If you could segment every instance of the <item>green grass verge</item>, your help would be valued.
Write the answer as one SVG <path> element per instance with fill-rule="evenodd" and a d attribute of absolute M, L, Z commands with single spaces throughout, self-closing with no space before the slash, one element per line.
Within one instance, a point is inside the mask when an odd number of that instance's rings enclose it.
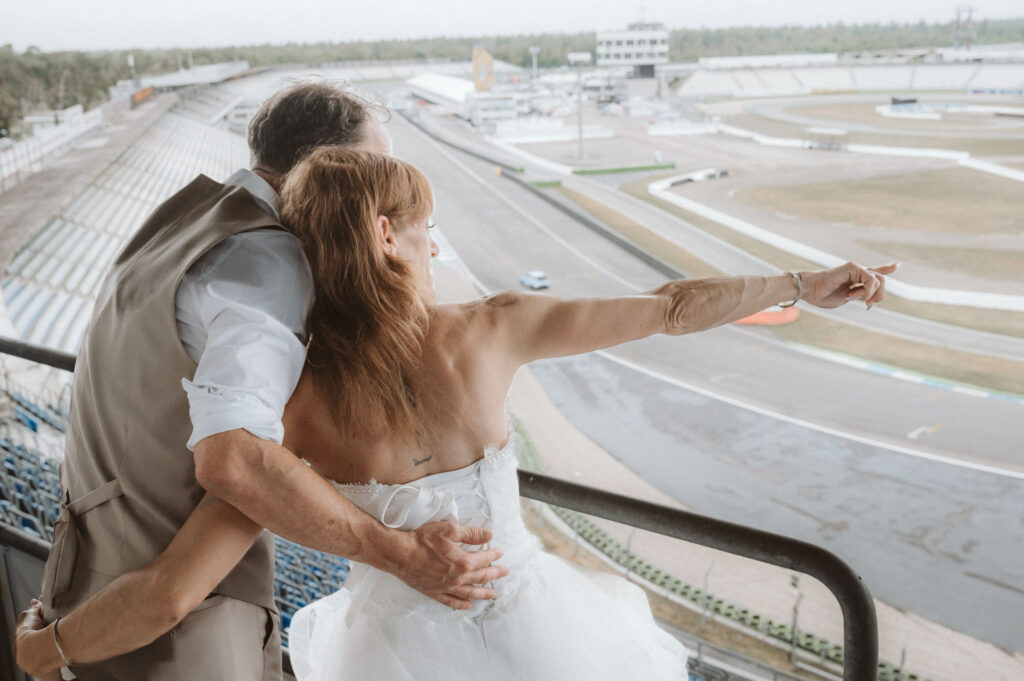
<path fill-rule="evenodd" d="M 541 180 L 539 181 L 533 181 L 531 184 L 534 186 L 542 188 L 561 187 L 561 180 Z"/>
<path fill-rule="evenodd" d="M 574 169 L 572 174 L 583 175 L 614 174 L 618 173 L 631 172 L 651 171 L 676 168 L 676 163 L 671 163 L 607 168 L 588 168 Z"/>
<path fill-rule="evenodd" d="M 724 273 L 691 254 L 671 241 L 634 221 L 626 216 L 583 194 L 565 187 L 560 187 L 559 191 L 587 213 L 605 224 L 640 247 L 657 256 L 674 267 L 692 277 L 722 276 Z"/>

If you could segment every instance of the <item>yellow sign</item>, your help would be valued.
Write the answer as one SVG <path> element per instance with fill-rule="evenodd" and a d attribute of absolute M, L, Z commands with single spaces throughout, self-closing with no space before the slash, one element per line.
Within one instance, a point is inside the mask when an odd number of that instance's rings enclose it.
<path fill-rule="evenodd" d="M 493 86 L 495 81 L 494 70 L 494 61 L 492 56 L 482 47 L 474 47 L 473 52 L 473 78 L 476 91 L 483 91 L 490 90 Z"/>

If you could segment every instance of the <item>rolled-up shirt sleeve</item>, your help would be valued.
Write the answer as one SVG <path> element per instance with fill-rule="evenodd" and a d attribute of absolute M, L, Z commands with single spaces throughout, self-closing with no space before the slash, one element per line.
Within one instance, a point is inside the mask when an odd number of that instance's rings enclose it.
<path fill-rule="evenodd" d="M 305 320 L 313 299 L 312 277 L 298 241 L 293 235 L 278 231 L 259 231 L 233 236 L 203 256 L 188 272 L 177 293 L 177 321 L 182 343 L 198 365 L 193 379 L 181 381 L 188 398 L 193 431 L 186 444 L 190 450 L 207 436 L 235 429 L 244 429 L 258 437 L 280 443 L 284 434 L 282 419 L 283 409 L 298 382 L 305 359 Z"/>

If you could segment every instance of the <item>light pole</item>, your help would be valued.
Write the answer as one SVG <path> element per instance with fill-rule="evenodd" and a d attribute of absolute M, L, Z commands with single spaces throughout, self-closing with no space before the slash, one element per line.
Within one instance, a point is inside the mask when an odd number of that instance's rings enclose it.
<path fill-rule="evenodd" d="M 573 526 L 574 542 L 573 557 L 577 556 L 579 547 L 580 534 L 580 530 L 582 515 L 579 511 L 574 511 L 574 522 Z M 573 471 L 573 478 L 578 485 L 581 478 L 581 471 Z"/>
<path fill-rule="evenodd" d="M 708 587 L 709 575 L 714 565 L 714 561 L 712 559 L 704 576 L 703 585 L 702 608 L 701 617 L 700 630 L 703 634 L 705 630 L 707 614 L 708 596 Z"/>
<path fill-rule="evenodd" d="M 537 80 L 538 76 L 538 55 L 540 51 L 540 46 L 532 46 L 528 48 L 530 54 L 532 58 L 532 74 L 533 80 Z"/>
<path fill-rule="evenodd" d="M 582 81 L 582 70 L 583 66 L 591 63 L 591 53 L 587 52 L 570 52 L 567 56 L 568 64 L 577 66 L 578 80 L 578 158 L 583 159 L 583 134 L 582 99 L 583 90 Z"/>
<path fill-rule="evenodd" d="M 133 88 L 137 90 L 140 88 L 140 81 L 137 74 L 135 66 L 135 62 L 133 54 L 127 54 L 127 62 L 131 72 L 132 80 L 133 84 Z"/>
<path fill-rule="evenodd" d="M 905 636 L 901 652 L 899 667 L 899 670 L 897 674 L 897 681 L 904 681 L 905 677 L 905 668 L 907 649 L 910 633 L 908 632 Z"/>
<path fill-rule="evenodd" d="M 798 596 L 794 604 L 793 609 L 791 632 L 790 662 L 795 668 L 796 662 L 796 652 L 798 636 L 798 617 L 799 607 L 804 597 L 803 592 L 798 590 Z M 791 580 L 795 581 L 795 575 Z"/>

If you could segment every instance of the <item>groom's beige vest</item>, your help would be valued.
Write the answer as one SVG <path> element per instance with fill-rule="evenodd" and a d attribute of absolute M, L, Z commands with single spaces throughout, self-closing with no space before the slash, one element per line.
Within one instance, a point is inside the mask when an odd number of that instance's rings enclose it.
<path fill-rule="evenodd" d="M 191 432 L 188 403 L 180 380 L 193 377 L 196 367 L 180 343 L 175 318 L 175 293 L 186 271 L 201 255 L 230 235 L 259 228 L 282 228 L 244 189 L 222 185 L 201 175 L 156 210 L 118 256 L 102 286 L 75 368 L 64 462 L 61 467 L 63 505 L 43 583 L 44 615 L 63 615 L 118 576 L 152 561 L 170 542 L 205 492 L 196 481 L 193 454 L 184 446 Z M 273 610 L 273 541 L 266 531 L 214 592 Z"/>

